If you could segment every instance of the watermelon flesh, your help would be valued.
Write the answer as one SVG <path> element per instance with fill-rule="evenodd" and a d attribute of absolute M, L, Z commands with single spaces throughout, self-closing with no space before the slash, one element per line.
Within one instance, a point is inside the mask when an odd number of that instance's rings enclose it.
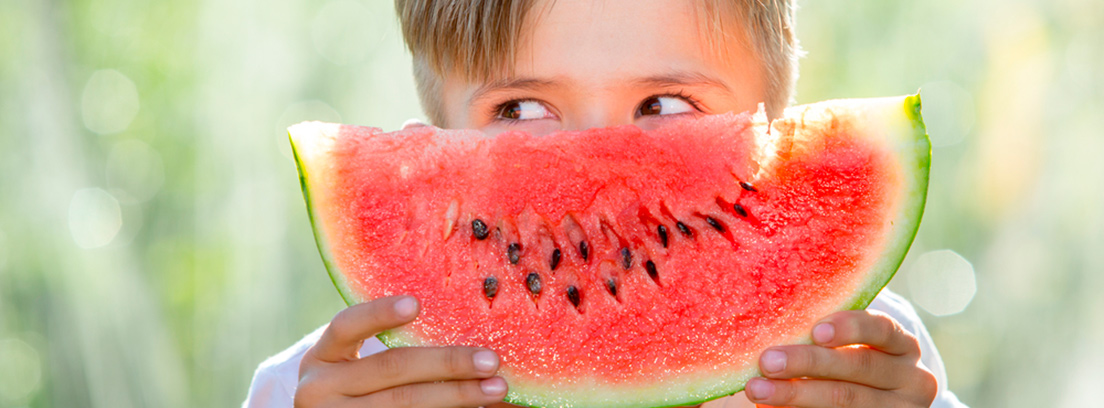
<path fill-rule="evenodd" d="M 649 407 L 690 405 L 740 391 L 747 380 L 757 375 L 757 356 L 769 346 L 808 342 L 812 324 L 834 311 L 864 308 L 893 275 L 911 243 L 923 212 L 931 149 L 920 114 L 920 96 L 830 101 L 789 108 L 783 118 L 768 124 L 763 113 L 719 115 L 680 121 L 648 133 L 630 125 L 538 137 L 516 132 L 491 137 L 476 131 L 424 127 L 389 133 L 372 128 L 310 122 L 289 128 L 304 191 L 319 248 L 332 279 L 348 304 L 399 294 L 413 295 L 422 302 L 422 314 L 412 323 L 379 336 L 387 346 L 461 345 L 487 347 L 498 352 L 510 390 L 506 401 L 529 406 L 598 407 Z"/>

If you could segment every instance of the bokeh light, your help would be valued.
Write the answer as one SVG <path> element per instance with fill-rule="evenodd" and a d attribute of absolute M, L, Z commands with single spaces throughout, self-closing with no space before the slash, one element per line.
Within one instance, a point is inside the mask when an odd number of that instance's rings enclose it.
<path fill-rule="evenodd" d="M 69 229 L 73 240 L 79 247 L 87 249 L 101 247 L 109 244 L 116 237 L 122 226 L 122 213 L 118 200 L 108 192 L 98 188 L 87 188 L 76 191 L 71 201 L 69 209 Z"/>
<path fill-rule="evenodd" d="M 40 355 L 36 349 L 21 339 L 15 338 L 2 338 L 0 342 L 0 400 L 5 406 L 9 406 L 27 401 L 29 397 L 39 390 L 41 383 L 43 367 Z"/>
<path fill-rule="evenodd" d="M 926 83 L 920 88 L 923 102 L 923 118 L 932 142 L 932 146 L 936 148 L 950 146 L 960 143 L 972 130 L 975 120 L 975 107 L 973 97 L 969 92 L 954 82 L 945 80 Z"/>
<path fill-rule="evenodd" d="M 945 316 L 959 313 L 966 309 L 975 296 L 977 288 L 973 265 L 959 254 L 951 250 L 938 250 L 924 253 L 915 259 L 906 274 L 912 302 L 935 316 Z"/>
<path fill-rule="evenodd" d="M 132 80 L 118 71 L 109 69 L 94 72 L 85 84 L 81 97 L 81 111 L 84 124 L 89 130 L 101 134 L 117 133 L 126 129 L 137 114 L 139 109 L 139 96 L 136 86 Z"/>

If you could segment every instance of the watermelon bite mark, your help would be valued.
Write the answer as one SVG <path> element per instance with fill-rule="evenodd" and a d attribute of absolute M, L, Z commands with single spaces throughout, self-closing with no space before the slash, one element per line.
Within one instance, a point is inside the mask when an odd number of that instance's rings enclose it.
<path fill-rule="evenodd" d="M 785 118 L 767 124 L 764 115 L 720 115 L 674 124 L 648 133 L 632 126 L 558 133 L 540 138 L 518 132 L 489 137 L 476 131 L 454 131 L 423 127 L 388 134 L 372 128 L 305 122 L 289 129 L 305 196 L 323 260 L 341 294 L 350 304 L 389 295 L 410 294 L 422 300 L 422 315 L 410 325 L 379 335 L 388 346 L 461 345 L 488 347 L 500 355 L 511 402 L 531 406 L 598 407 L 674 406 L 691 404 L 738 392 L 757 371 L 757 357 L 767 346 L 806 342 L 813 323 L 836 310 L 864 308 L 896 271 L 918 227 L 926 193 L 930 147 L 919 113 L 919 96 L 832 101 L 787 109 Z"/>

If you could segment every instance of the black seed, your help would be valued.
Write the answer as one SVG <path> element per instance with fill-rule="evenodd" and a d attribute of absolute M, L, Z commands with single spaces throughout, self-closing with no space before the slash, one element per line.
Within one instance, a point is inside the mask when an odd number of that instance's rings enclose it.
<path fill-rule="evenodd" d="M 620 249 L 621 261 L 623 268 L 627 270 L 631 268 L 632 264 L 632 254 L 626 246 Z"/>
<path fill-rule="evenodd" d="M 561 260 L 562 253 L 560 249 L 556 248 L 552 253 L 550 266 L 551 270 L 556 270 Z"/>
<path fill-rule="evenodd" d="M 713 228 L 719 232 L 724 232 L 725 230 L 724 226 L 717 220 L 711 217 L 706 217 L 706 222 Z"/>
<path fill-rule="evenodd" d="M 752 192 L 756 192 L 758 191 L 754 186 L 749 183 L 742 181 L 738 182 L 742 188 L 748 191 Z"/>
<path fill-rule="evenodd" d="M 484 294 L 488 299 L 492 299 L 496 296 L 498 288 L 498 283 L 497 279 L 493 276 L 489 276 L 484 280 L 483 285 Z"/>
<path fill-rule="evenodd" d="M 668 248 L 668 233 L 667 229 L 664 225 L 660 225 L 657 227 L 657 231 L 660 238 L 661 243 L 664 248 Z"/>
<path fill-rule="evenodd" d="M 616 296 L 617 294 L 617 285 L 616 281 L 612 278 L 611 278 L 607 280 L 606 285 L 611 295 Z"/>
<path fill-rule="evenodd" d="M 574 286 L 568 286 L 566 292 L 567 296 L 569 300 L 575 307 L 579 306 L 581 300 L 579 290 Z"/>
<path fill-rule="evenodd" d="M 692 237 L 693 235 L 692 231 L 690 230 L 688 226 L 681 222 L 676 222 L 676 226 L 679 231 L 684 235 L 688 237 Z"/>
<path fill-rule="evenodd" d="M 534 295 L 539 295 L 542 288 L 540 275 L 535 272 L 530 272 L 526 278 L 526 285 L 529 291 Z"/>
<path fill-rule="evenodd" d="M 474 237 L 479 240 L 483 240 L 487 238 L 489 234 L 488 226 L 480 219 L 476 219 L 471 222 Z"/>
<path fill-rule="evenodd" d="M 744 207 L 738 203 L 735 203 L 733 207 L 735 212 L 742 217 L 747 217 L 748 213 Z"/>
<path fill-rule="evenodd" d="M 654 280 L 658 280 L 658 272 L 655 264 L 652 260 L 648 260 L 645 264 L 645 268 L 649 276 Z"/>
<path fill-rule="evenodd" d="M 511 264 L 515 264 L 515 265 L 519 262 L 520 258 L 520 253 L 521 247 L 519 243 L 511 243 L 508 247 L 507 251 L 507 255 L 509 260 Z"/>
<path fill-rule="evenodd" d="M 586 242 L 582 240 L 579 244 L 579 250 L 582 257 L 584 261 L 588 260 L 589 256 L 589 248 Z"/>

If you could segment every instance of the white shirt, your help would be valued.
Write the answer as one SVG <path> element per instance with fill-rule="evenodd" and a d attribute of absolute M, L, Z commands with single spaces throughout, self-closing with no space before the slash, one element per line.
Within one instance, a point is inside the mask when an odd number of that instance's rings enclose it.
<path fill-rule="evenodd" d="M 247 398 L 243 404 L 243 408 L 289 408 L 293 406 L 293 398 L 298 382 L 298 374 L 300 361 L 306 351 L 318 340 L 326 326 L 322 326 L 282 352 L 265 360 L 255 372 Z M 888 290 L 883 290 L 874 300 L 867 309 L 881 311 L 892 317 L 917 338 L 921 349 L 921 363 L 936 376 L 939 387 L 937 396 L 931 408 L 966 408 L 947 387 L 946 372 L 940 356 L 928 332 L 913 308 L 905 299 Z M 380 341 L 374 337 L 365 341 L 360 351 L 361 356 L 377 353 L 387 349 Z"/>

